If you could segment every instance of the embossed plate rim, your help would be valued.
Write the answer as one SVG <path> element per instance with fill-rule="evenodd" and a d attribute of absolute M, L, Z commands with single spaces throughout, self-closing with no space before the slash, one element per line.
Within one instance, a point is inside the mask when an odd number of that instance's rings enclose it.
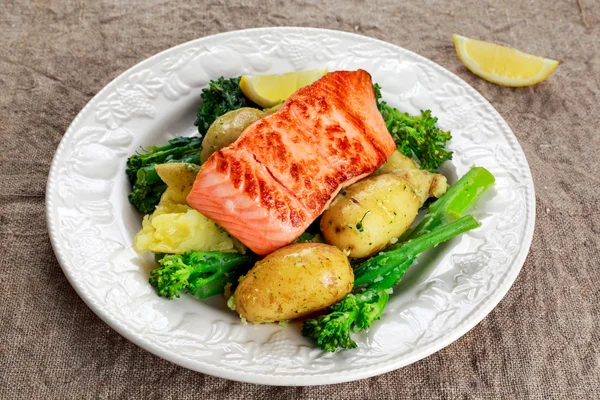
<path fill-rule="evenodd" d="M 535 198 L 532 178 L 526 159 L 511 129 L 489 102 L 467 83 L 457 76 L 434 62 L 398 46 L 372 38 L 345 32 L 314 28 L 281 27 L 277 28 L 260 28 L 228 32 L 196 39 L 165 50 L 133 66 L 110 82 L 87 103 L 68 128 L 56 151 L 50 171 L 46 193 L 46 213 L 51 242 L 60 265 L 71 284 L 82 299 L 101 319 L 118 332 L 141 347 L 161 357 L 193 370 L 229 379 L 254 383 L 284 385 L 312 385 L 337 383 L 370 377 L 394 370 L 410 364 L 439 350 L 456 340 L 482 320 L 500 301 L 511 287 L 525 260 L 532 240 L 535 217 Z M 149 340 L 140 336 L 113 316 L 107 314 L 87 294 L 74 277 L 70 262 L 63 251 L 58 234 L 58 229 L 52 214 L 53 206 L 53 197 L 56 193 L 56 177 L 58 166 L 58 160 L 68 142 L 74 135 L 75 127 L 84 114 L 98 101 L 107 90 L 113 88 L 131 74 L 167 54 L 203 41 L 214 40 L 224 40 L 246 35 L 255 35 L 271 32 L 290 34 L 322 34 L 343 39 L 353 40 L 359 43 L 373 43 L 399 53 L 407 54 L 432 68 L 437 72 L 460 84 L 468 93 L 481 101 L 484 107 L 496 120 L 514 151 L 520 152 L 525 182 L 525 198 L 526 216 L 523 240 L 508 273 L 502 278 L 493 294 L 483 300 L 462 323 L 459 327 L 406 356 L 387 361 L 377 366 L 364 366 L 352 371 L 323 372 L 319 375 L 309 374 L 296 374 L 260 373 L 237 370 L 211 364 L 204 361 L 195 360 L 167 351 Z"/>

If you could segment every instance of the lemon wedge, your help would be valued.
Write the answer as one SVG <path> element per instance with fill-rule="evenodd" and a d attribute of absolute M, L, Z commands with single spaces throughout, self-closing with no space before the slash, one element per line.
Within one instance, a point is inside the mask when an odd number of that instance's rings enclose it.
<path fill-rule="evenodd" d="M 473 73 L 490 82 L 505 86 L 527 86 L 535 84 L 548 78 L 558 64 L 558 61 L 552 60 L 521 52 L 515 49 L 486 42 L 472 39 L 454 34 L 453 37 L 457 53 L 463 64 Z"/>
<path fill-rule="evenodd" d="M 270 108 L 286 100 L 288 97 L 299 89 L 316 81 L 327 73 L 327 69 L 316 69 L 312 70 L 299 72 L 290 72 L 280 75 L 268 75 L 256 76 L 242 75 L 239 85 L 242 91 L 248 98 L 258 105 L 264 108 Z"/>

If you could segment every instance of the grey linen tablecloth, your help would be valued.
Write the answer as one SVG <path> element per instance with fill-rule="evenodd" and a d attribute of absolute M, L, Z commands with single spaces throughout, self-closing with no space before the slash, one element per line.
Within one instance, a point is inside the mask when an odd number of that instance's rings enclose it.
<path fill-rule="evenodd" d="M 596 0 L 522 1 L 497 2 L 470 0 L 455 3 L 437 0 L 418 3 L 403 1 L 214 1 L 194 2 L 179 0 L 89 1 L 1 1 L 0 8 L 0 398 L 95 399 L 99 398 L 200 399 L 276 398 L 305 399 L 398 399 L 402 398 L 455 399 L 527 398 L 536 399 L 600 399 L 600 166 L 600 3 Z M 486 97 L 508 122 L 524 148 L 535 181 L 537 222 L 530 254 L 515 284 L 500 304 L 473 330 L 443 350 L 408 367 L 373 378 L 345 384 L 304 388 L 283 388 L 237 383 L 186 370 L 144 351 L 109 328 L 82 301 L 68 283 L 55 258 L 47 234 L 44 210 L 46 180 L 52 156 L 68 125 L 91 97 L 120 73 L 157 52 L 198 37 L 236 29 L 281 25 L 314 26 L 354 32 L 388 41 L 421 54 L 460 76 Z M 515 89 L 496 86 L 473 76 L 457 59 L 451 37 L 454 32 L 511 46 L 562 61 L 549 80 L 532 87 Z"/>

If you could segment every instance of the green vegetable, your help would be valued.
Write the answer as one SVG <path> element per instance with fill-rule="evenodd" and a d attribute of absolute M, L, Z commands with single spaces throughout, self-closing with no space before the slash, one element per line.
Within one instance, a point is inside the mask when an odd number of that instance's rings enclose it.
<path fill-rule="evenodd" d="M 240 275 L 248 270 L 253 264 L 254 260 L 252 256 L 235 253 L 225 253 L 209 251 L 190 251 L 181 255 L 177 254 L 166 255 L 158 261 L 160 267 L 151 271 L 150 284 L 157 289 L 158 295 L 171 299 L 179 296 L 179 291 L 184 291 L 200 299 L 206 298 L 223 292 L 227 283 L 236 282 Z"/>
<path fill-rule="evenodd" d="M 446 241 L 459 234 L 467 230 L 475 228 L 479 226 L 472 216 L 468 215 L 455 222 L 450 223 L 436 229 L 404 243 L 399 247 L 390 249 L 370 258 L 354 270 L 355 281 L 354 282 L 355 287 L 372 284 L 392 272 L 396 266 L 415 258 L 424 251 Z M 469 229 L 463 230 L 463 224 Z"/>
<path fill-rule="evenodd" d="M 467 215 L 459 220 L 448 224 L 433 232 L 428 233 L 413 241 L 409 241 L 399 248 L 395 250 L 384 252 L 370 259 L 355 270 L 358 280 L 355 279 L 355 286 L 370 284 L 365 290 L 356 294 L 348 294 L 338 303 L 329 308 L 331 313 L 312 320 L 305 321 L 302 330 L 302 334 L 315 340 L 322 349 L 328 351 L 335 351 L 338 347 L 347 348 L 353 348 L 357 345 L 350 337 L 350 329 L 355 332 L 368 329 L 374 321 L 379 319 L 389 298 L 392 287 L 399 282 L 406 271 L 418 254 L 459 234 L 478 227 L 479 223 L 471 216 Z"/>
<path fill-rule="evenodd" d="M 143 213 L 149 213 L 153 212 L 167 186 L 161 179 L 155 170 L 155 165 L 172 162 L 185 162 L 193 164 L 200 164 L 200 154 L 201 138 L 197 136 L 195 137 L 178 137 L 169 141 L 167 145 L 161 147 L 151 146 L 149 150 L 143 153 L 138 153 L 130 157 L 127 161 L 126 173 L 133 187 L 129 197 L 130 203 Z"/>
<path fill-rule="evenodd" d="M 245 97 L 239 86 L 241 77 L 232 78 L 227 80 L 222 77 L 217 80 L 210 81 L 208 87 L 202 90 L 201 96 L 202 102 L 201 106 L 197 109 L 197 118 L 194 124 L 198 127 L 199 133 L 204 136 L 213 122 L 219 117 L 230 111 L 238 109 L 242 107 L 253 107 L 258 108 L 255 104 Z"/>
<path fill-rule="evenodd" d="M 321 235 L 317 233 L 318 234 L 313 234 L 307 231 L 306 231 L 300 235 L 293 243 L 326 243 Z"/>
<path fill-rule="evenodd" d="M 134 184 L 137 177 L 137 171 L 141 168 L 168 162 L 183 162 L 182 158 L 189 156 L 193 153 L 197 153 L 200 148 L 201 142 L 201 138 L 197 136 L 193 137 L 179 137 L 169 140 L 167 145 L 161 147 L 151 146 L 149 150 L 145 150 L 144 153 L 137 153 L 127 159 L 127 164 L 126 173 L 131 183 Z"/>
<path fill-rule="evenodd" d="M 369 289 L 357 294 L 348 294 L 339 302 L 329 308 L 330 313 L 319 317 L 318 319 L 312 319 L 304 321 L 302 329 L 302 335 L 314 339 L 322 350 L 334 352 L 339 348 L 353 348 L 357 347 L 356 343 L 352 339 L 350 335 L 351 331 L 357 332 L 362 329 L 366 330 L 375 321 L 379 319 L 389 298 L 389 293 L 385 290 L 373 290 Z"/>
<path fill-rule="evenodd" d="M 374 84 L 376 95 L 378 108 L 385 122 L 387 127 L 395 142 L 399 151 L 407 157 L 416 157 L 419 161 L 421 168 L 431 172 L 435 172 L 443 162 L 452 159 L 452 152 L 445 149 L 446 142 L 450 140 L 452 137 L 449 131 L 443 131 L 436 127 L 437 118 L 431 116 L 431 110 L 421 110 L 421 116 L 412 116 L 407 113 L 403 113 L 387 104 L 386 102 L 381 100 L 380 85 Z"/>
<path fill-rule="evenodd" d="M 256 105 L 246 98 L 239 87 L 240 77 L 225 80 L 222 76 L 217 80 L 210 81 L 209 86 L 202 90 L 201 97 L 203 101 L 197 112 L 197 117 L 195 124 L 202 136 L 192 137 L 180 137 L 170 140 L 167 145 L 160 147 L 151 146 L 147 152 L 135 154 L 128 159 L 126 173 L 133 187 L 129 197 L 130 203 L 143 213 L 149 213 L 153 212 L 167 186 L 162 181 L 154 169 L 154 165 L 170 162 L 184 162 L 200 165 L 200 158 L 199 154 L 203 138 L 211 124 L 220 116 L 230 111 L 245 107 L 256 107 Z"/>
<path fill-rule="evenodd" d="M 329 308 L 330 313 L 304 322 L 302 331 L 303 335 L 314 339 L 323 350 L 334 351 L 339 348 L 354 348 L 357 344 L 350 338 L 350 330 L 355 332 L 368 329 L 372 323 L 380 318 L 393 287 L 399 283 L 405 273 L 418 255 L 425 250 L 468 230 L 476 228 L 479 224 L 471 215 L 461 216 L 494 181 L 494 177 L 485 168 L 475 167 L 466 174 L 439 199 L 433 203 L 423 221 L 407 234 L 406 242 L 392 245 L 378 255 L 367 260 L 355 268 L 355 287 L 360 287 L 361 291 L 355 294 L 348 294 L 343 300 Z"/>
<path fill-rule="evenodd" d="M 471 206 L 488 188 L 494 184 L 495 180 L 494 176 L 486 169 L 482 167 L 472 167 L 458 182 L 451 186 L 443 196 L 432 203 L 429 207 L 428 212 L 420 223 L 414 228 L 409 230 L 401 237 L 399 242 L 404 240 L 416 238 L 423 234 L 434 230 L 446 223 L 459 219 Z M 397 246 L 397 244 L 390 247 Z"/>

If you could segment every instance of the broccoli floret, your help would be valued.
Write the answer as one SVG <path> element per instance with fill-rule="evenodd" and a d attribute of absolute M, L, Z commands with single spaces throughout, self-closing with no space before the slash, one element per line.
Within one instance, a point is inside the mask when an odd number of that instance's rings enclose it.
<path fill-rule="evenodd" d="M 317 344 L 322 350 L 334 352 L 339 348 L 356 348 L 357 346 L 350 336 L 351 328 L 357 315 L 358 310 L 354 309 L 350 311 L 341 312 L 333 311 L 331 313 L 321 316 L 317 319 L 312 319 L 304 321 L 302 328 L 302 335 L 315 340 Z"/>
<path fill-rule="evenodd" d="M 143 153 L 138 153 L 132 156 L 128 159 L 126 172 L 129 179 L 133 186 L 132 191 L 128 196 L 131 204 L 133 205 L 140 211 L 147 214 L 153 212 L 167 186 L 161 179 L 157 173 L 155 167 L 156 164 L 175 162 L 183 162 L 200 165 L 200 155 L 201 137 L 178 137 L 169 141 L 167 145 L 161 147 L 151 146 L 149 150 Z"/>
<path fill-rule="evenodd" d="M 397 284 L 417 255 L 423 251 L 479 225 L 472 216 L 466 216 L 459 220 L 448 224 L 435 231 L 423 235 L 417 240 L 408 242 L 399 248 L 391 251 L 383 252 L 367 261 L 355 269 L 355 286 L 362 286 L 366 284 L 364 291 L 357 294 L 348 294 L 339 302 L 328 309 L 332 312 L 315 320 L 304 321 L 303 334 L 314 339 L 323 350 L 334 351 L 339 347 L 344 348 L 352 348 L 357 346 L 350 338 L 350 328 L 355 332 L 368 329 L 372 323 L 380 318 L 387 303 L 389 296 L 388 290 Z"/>
<path fill-rule="evenodd" d="M 240 275 L 251 267 L 254 261 L 252 256 L 235 253 L 225 253 L 210 251 L 190 251 L 183 254 L 176 254 L 166 255 L 158 261 L 160 267 L 151 271 L 150 284 L 157 289 L 158 295 L 171 299 L 179 296 L 179 291 L 184 291 L 200 299 L 209 297 L 223 292 L 226 285 L 231 282 L 235 282 Z"/>
<path fill-rule="evenodd" d="M 348 294 L 339 302 L 329 308 L 330 313 L 314 319 L 304 321 L 302 334 L 313 339 L 323 350 L 334 351 L 338 348 L 354 348 L 357 344 L 350 338 L 350 331 L 358 332 L 369 328 L 373 322 L 380 318 L 387 303 L 389 294 L 394 286 L 399 283 L 405 273 L 420 253 L 457 235 L 480 226 L 471 215 L 461 216 L 486 189 L 493 184 L 494 178 L 486 169 L 477 167 L 472 169 L 441 197 L 429 207 L 428 215 L 407 236 L 407 241 L 390 246 L 382 252 L 354 268 L 355 281 L 354 286 L 363 290 L 357 294 Z"/>
<path fill-rule="evenodd" d="M 154 166 L 139 168 L 136 175 L 137 177 L 132 189 L 132 190 L 128 196 L 130 203 L 136 207 L 140 211 L 146 214 L 152 213 L 159 202 L 163 192 L 166 190 L 167 186 L 160 178 L 157 173 Z"/>
<path fill-rule="evenodd" d="M 407 113 L 403 113 L 387 104 L 386 102 L 381 100 L 380 85 L 374 84 L 378 108 L 386 124 L 388 130 L 392 136 L 396 144 L 399 151 L 407 157 L 416 157 L 420 164 L 421 168 L 431 172 L 435 172 L 443 162 L 452 159 L 452 152 L 445 149 L 446 142 L 452 138 L 450 131 L 443 131 L 436 127 L 438 119 L 432 116 L 430 110 L 421 110 L 421 116 L 412 116 Z"/>
<path fill-rule="evenodd" d="M 246 98 L 239 86 L 241 77 L 237 77 L 229 79 L 225 79 L 222 77 L 217 80 L 210 81 L 208 87 L 202 90 L 201 96 L 202 102 L 201 106 L 197 109 L 197 118 L 194 124 L 198 127 L 199 133 L 204 136 L 213 122 L 219 117 L 228 112 L 244 107 L 252 107 L 259 108 L 252 102 Z"/>
<path fill-rule="evenodd" d="M 350 336 L 350 332 L 364 330 L 368 329 L 372 323 L 381 317 L 383 310 L 389 299 L 389 294 L 386 290 L 374 287 L 357 294 L 347 294 L 344 299 L 329 308 L 330 313 L 319 317 L 318 319 L 308 320 L 303 323 L 302 334 L 307 337 L 314 339 L 323 350 L 332 352 L 340 348 L 355 348 L 357 346 Z"/>

